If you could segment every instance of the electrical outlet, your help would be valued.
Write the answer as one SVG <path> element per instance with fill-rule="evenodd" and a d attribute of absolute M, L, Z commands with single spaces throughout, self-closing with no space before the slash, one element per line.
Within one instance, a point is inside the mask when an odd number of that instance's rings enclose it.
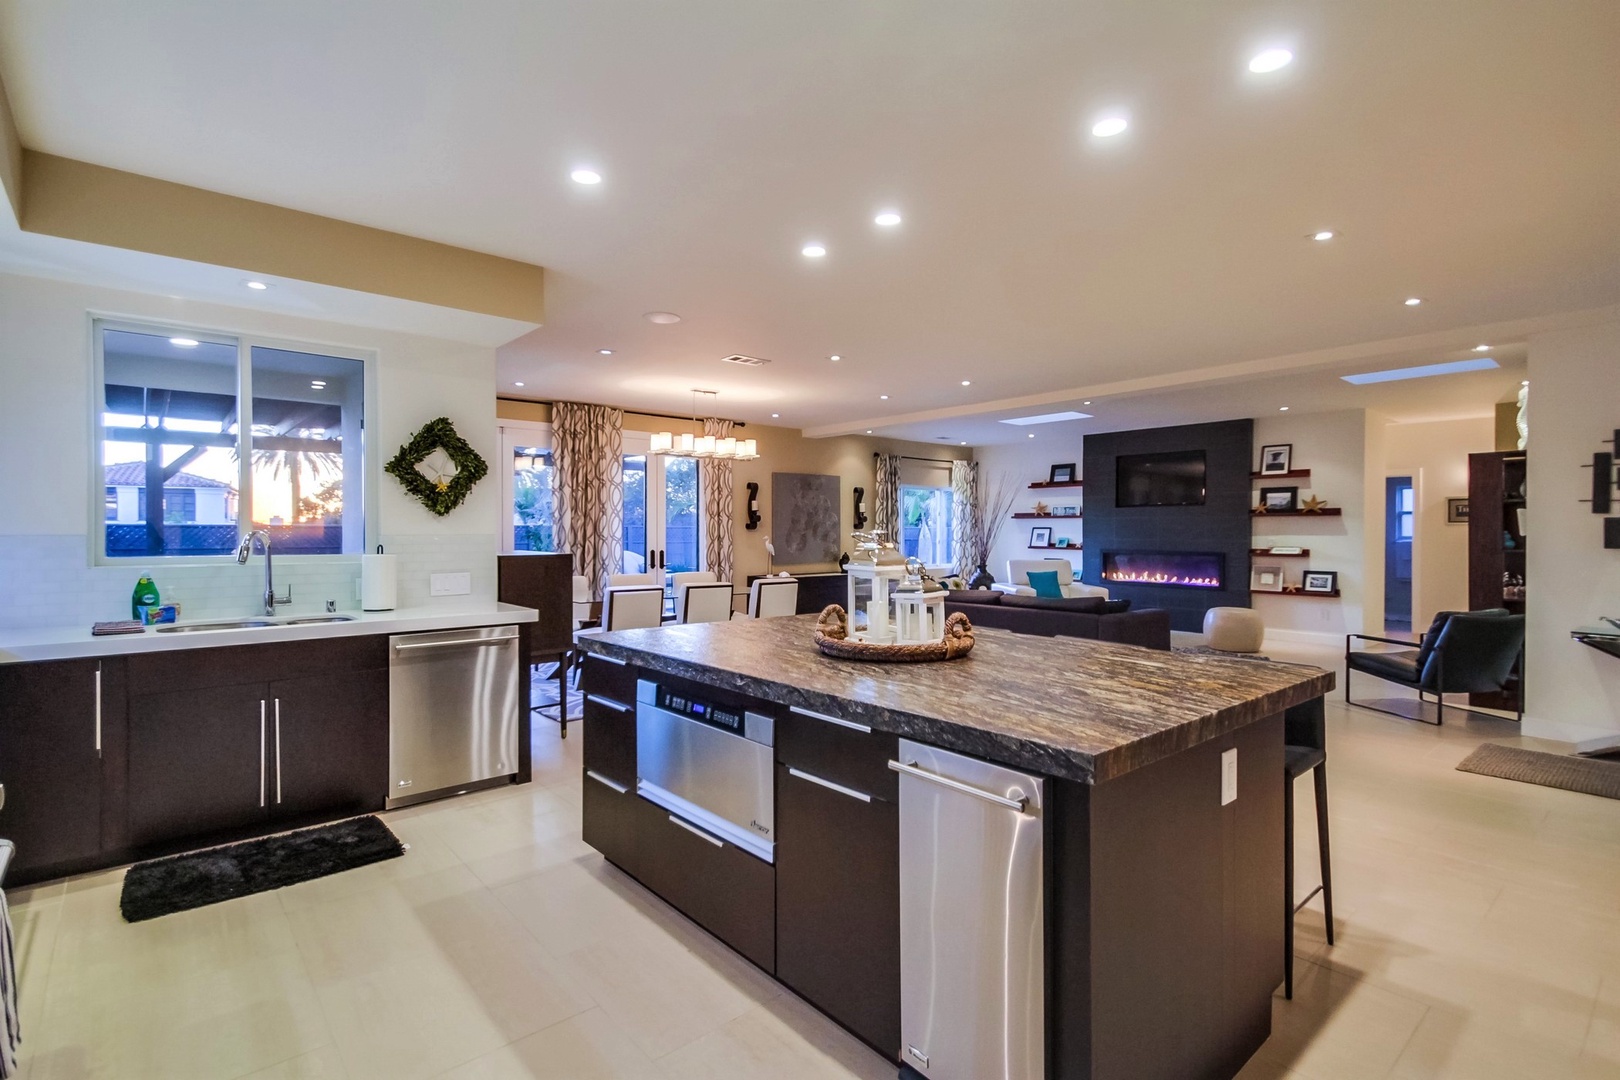
<path fill-rule="evenodd" d="M 1222 752 L 1221 757 L 1221 805 L 1224 806 L 1235 802 L 1238 793 L 1237 772 L 1237 749 L 1233 748 Z"/>
<path fill-rule="evenodd" d="M 471 579 L 470 572 L 457 572 L 455 573 L 442 573 L 430 575 L 430 596 L 440 596 L 465 595 L 470 593 Z"/>

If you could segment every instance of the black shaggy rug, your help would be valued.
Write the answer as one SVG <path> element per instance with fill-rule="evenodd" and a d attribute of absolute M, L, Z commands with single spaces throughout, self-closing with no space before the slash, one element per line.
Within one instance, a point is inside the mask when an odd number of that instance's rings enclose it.
<path fill-rule="evenodd" d="M 403 855 L 406 847 L 376 816 L 364 816 L 328 825 L 136 864 L 126 874 L 119 905 L 125 921 L 133 923 L 318 878 Z"/>

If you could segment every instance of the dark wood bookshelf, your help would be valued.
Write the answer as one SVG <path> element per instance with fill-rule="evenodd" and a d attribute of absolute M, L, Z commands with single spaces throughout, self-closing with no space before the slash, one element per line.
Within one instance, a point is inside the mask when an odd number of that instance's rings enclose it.
<path fill-rule="evenodd" d="M 1327 593 L 1317 592 L 1306 592 L 1302 590 L 1275 592 L 1254 590 L 1251 595 L 1258 596 L 1303 597 L 1326 599 L 1339 598 L 1342 593 L 1337 590 Z"/>
<path fill-rule="evenodd" d="M 1252 509 L 1251 514 L 1256 517 L 1329 517 L 1342 516 L 1342 508 L 1328 507 L 1313 511 L 1299 510 L 1277 511 L 1267 511 L 1263 512 L 1257 509 Z"/>
<path fill-rule="evenodd" d="M 1069 482 L 1033 482 L 1029 484 L 1029 489 L 1083 488 L 1083 480 Z"/>
<path fill-rule="evenodd" d="M 1308 558 L 1310 554 L 1310 549 L 1302 549 L 1298 552 L 1275 552 L 1270 549 L 1251 548 L 1250 553 L 1252 557 L 1261 558 Z"/>
<path fill-rule="evenodd" d="M 1016 512 L 1010 516 L 1015 519 L 1027 519 L 1050 520 L 1080 520 L 1084 514 L 1059 515 L 1047 513 L 1041 514 L 1030 512 Z"/>
<path fill-rule="evenodd" d="M 1300 479 L 1309 479 L 1311 475 L 1311 469 L 1293 470 L 1284 473 L 1263 474 L 1259 472 L 1251 472 L 1251 479 L 1256 481 L 1267 480 Z"/>

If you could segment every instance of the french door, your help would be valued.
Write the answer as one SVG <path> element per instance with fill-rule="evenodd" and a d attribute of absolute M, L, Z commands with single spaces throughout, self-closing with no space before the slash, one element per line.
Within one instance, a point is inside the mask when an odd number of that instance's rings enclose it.
<path fill-rule="evenodd" d="M 703 569 L 700 485 L 697 460 L 649 454 L 650 433 L 624 432 L 624 527 L 624 573 L 652 572 L 661 583 L 668 574 Z"/>

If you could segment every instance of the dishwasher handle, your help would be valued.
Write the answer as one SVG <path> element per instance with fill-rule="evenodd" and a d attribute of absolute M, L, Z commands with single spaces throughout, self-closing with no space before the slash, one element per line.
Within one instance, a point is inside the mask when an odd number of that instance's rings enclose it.
<path fill-rule="evenodd" d="M 473 637 L 427 642 L 405 643 L 396 643 L 392 646 L 396 651 L 471 646 L 492 646 L 503 645 L 517 640 L 516 633 L 498 637 Z"/>
<path fill-rule="evenodd" d="M 918 768 L 915 762 L 906 763 L 890 760 L 887 765 L 890 770 L 942 786 L 962 794 L 968 795 L 1023 814 L 1027 814 L 1028 799 L 1024 797 L 1015 798 L 999 795 L 947 777 Z"/>

